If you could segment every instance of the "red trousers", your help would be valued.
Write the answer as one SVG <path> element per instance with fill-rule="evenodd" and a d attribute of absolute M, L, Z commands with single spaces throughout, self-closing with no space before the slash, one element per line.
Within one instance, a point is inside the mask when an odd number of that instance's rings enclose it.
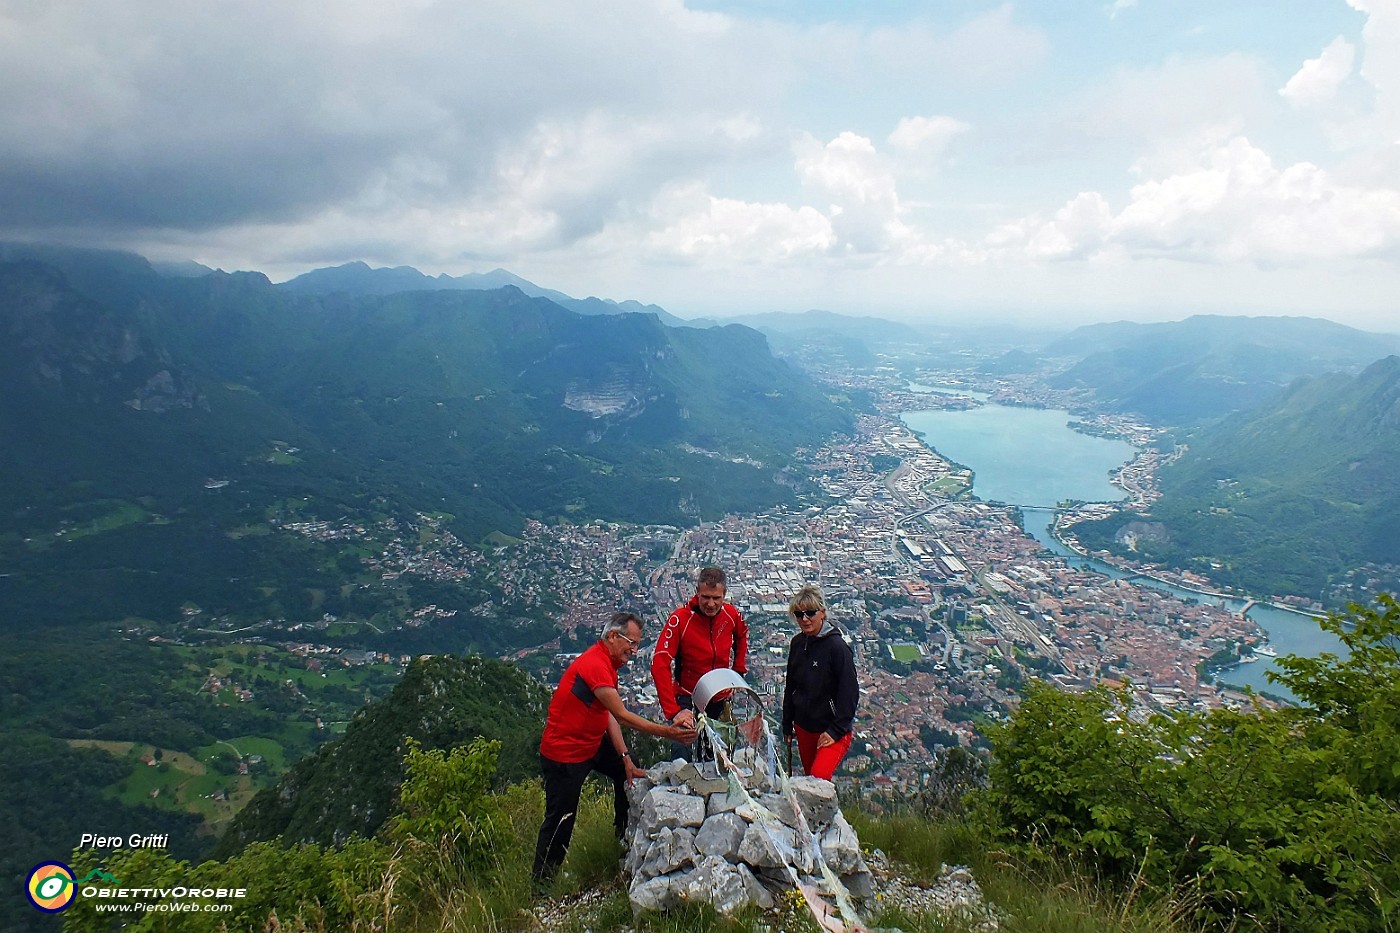
<path fill-rule="evenodd" d="M 847 753 L 852 741 L 853 733 L 848 733 L 841 739 L 820 749 L 817 747 L 819 738 L 823 733 L 810 732 L 795 724 L 794 728 L 804 772 L 808 775 L 832 781 L 834 772 Z"/>

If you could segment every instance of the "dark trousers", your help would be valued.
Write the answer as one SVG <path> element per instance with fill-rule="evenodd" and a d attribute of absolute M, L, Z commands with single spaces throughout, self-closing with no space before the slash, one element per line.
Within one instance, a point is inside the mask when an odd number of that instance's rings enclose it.
<path fill-rule="evenodd" d="M 629 805 L 625 787 L 626 776 L 624 763 L 605 734 L 593 757 L 577 763 L 557 762 L 541 754 L 541 765 L 545 794 L 545 815 L 538 837 L 532 874 L 536 880 L 551 878 L 564 859 L 571 839 L 583 784 L 590 772 L 597 771 L 612 780 L 614 789 L 614 830 L 619 839 L 626 829 Z"/>

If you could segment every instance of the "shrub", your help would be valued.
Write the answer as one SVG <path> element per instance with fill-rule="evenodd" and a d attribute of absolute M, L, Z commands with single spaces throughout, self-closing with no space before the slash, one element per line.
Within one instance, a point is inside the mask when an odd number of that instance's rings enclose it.
<path fill-rule="evenodd" d="M 478 738 L 463 748 L 424 750 L 416 740 L 409 738 L 404 762 L 406 778 L 399 792 L 397 811 L 387 825 L 387 838 L 404 852 L 403 883 L 421 891 L 488 876 L 495 866 L 493 852 L 502 845 L 508 832 L 497 801 L 491 792 L 500 746 L 499 741 Z"/>

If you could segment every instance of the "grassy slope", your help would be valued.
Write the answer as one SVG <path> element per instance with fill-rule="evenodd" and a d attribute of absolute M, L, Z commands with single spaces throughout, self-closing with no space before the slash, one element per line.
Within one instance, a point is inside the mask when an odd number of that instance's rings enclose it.
<path fill-rule="evenodd" d="M 449 891 L 434 891 L 412 925 L 414 933 L 460 933 L 540 928 L 534 918 L 549 918 L 549 929 L 578 933 L 587 930 L 631 928 L 639 933 L 728 933 L 782 930 L 794 933 L 818 933 L 818 928 L 797 901 L 787 901 L 771 912 L 749 911 L 727 920 L 706 907 L 633 917 L 618 864 L 622 852 L 612 836 L 610 797 L 600 784 L 585 792 L 570 853 L 548 899 L 533 898 L 528 885 L 529 867 L 543 802 L 538 785 L 514 789 L 505 799 L 514 844 L 497 852 L 496 878 Z M 846 809 L 866 848 L 882 848 L 909 882 L 933 884 L 945 863 L 969 865 L 988 899 L 1000 909 L 1002 933 L 1185 933 L 1192 928 L 1175 922 L 1173 905 L 1154 901 L 1139 892 L 1104 889 L 1069 865 L 1038 872 L 1010 863 L 961 822 L 931 823 L 909 816 L 881 817 Z M 969 922 L 952 917 L 883 911 L 878 907 L 863 914 L 871 926 L 932 933 L 961 933 L 975 929 Z"/>

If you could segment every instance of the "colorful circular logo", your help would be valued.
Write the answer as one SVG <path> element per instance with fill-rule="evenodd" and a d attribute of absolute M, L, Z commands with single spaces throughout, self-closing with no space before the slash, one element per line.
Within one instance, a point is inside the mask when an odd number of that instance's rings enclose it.
<path fill-rule="evenodd" d="M 26 891 L 33 906 L 44 912 L 57 913 L 71 906 L 76 894 L 76 888 L 72 871 L 65 863 L 52 861 L 38 864 L 29 874 Z"/>

